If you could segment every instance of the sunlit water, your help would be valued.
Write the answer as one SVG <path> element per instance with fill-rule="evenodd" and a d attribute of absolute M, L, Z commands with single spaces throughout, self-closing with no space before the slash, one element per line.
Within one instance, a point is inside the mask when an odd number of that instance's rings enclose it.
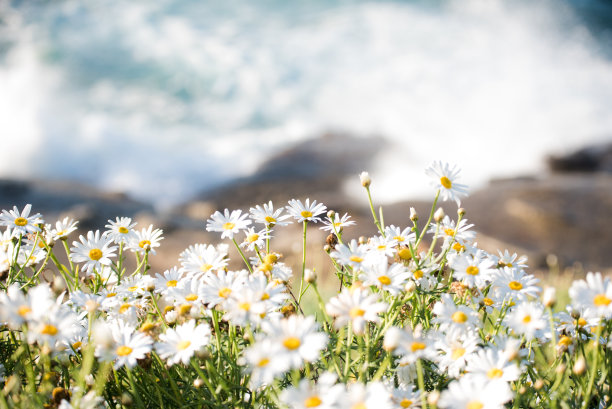
<path fill-rule="evenodd" d="M 461 181 L 477 188 L 492 177 L 541 172 L 544 155 L 612 138 L 612 63 L 603 44 L 564 1 L 511 2 L 462 0 L 433 2 L 259 1 L 232 1 L 228 2 L 123 0 L 79 2 L 0 2 L 0 177 L 66 178 L 89 182 L 108 190 L 124 191 L 162 206 L 183 201 L 203 189 L 252 172 L 260 163 L 291 144 L 334 129 L 358 135 L 382 135 L 392 143 L 369 169 L 377 184 L 376 197 L 389 201 L 429 194 L 423 170 L 434 158 L 457 163 L 463 170 Z"/>

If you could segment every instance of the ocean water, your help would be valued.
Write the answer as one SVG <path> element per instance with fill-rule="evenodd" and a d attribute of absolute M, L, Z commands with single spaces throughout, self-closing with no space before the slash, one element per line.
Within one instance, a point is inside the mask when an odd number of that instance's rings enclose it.
<path fill-rule="evenodd" d="M 612 12 L 604 1 L 544 1 L 458 0 L 436 1 L 205 1 L 193 0 L 38 1 L 0 2 L 0 177 L 70 179 L 129 194 L 163 207 L 185 201 L 200 191 L 252 173 L 258 165 L 289 145 L 334 130 L 361 136 L 378 135 L 389 140 L 388 147 L 367 170 L 374 176 L 377 198 L 382 201 L 429 197 L 430 191 L 423 169 L 435 159 L 446 160 L 463 168 L 461 181 L 477 189 L 491 178 L 545 171 L 543 157 L 595 142 L 612 141 L 612 51 L 609 30 Z"/>

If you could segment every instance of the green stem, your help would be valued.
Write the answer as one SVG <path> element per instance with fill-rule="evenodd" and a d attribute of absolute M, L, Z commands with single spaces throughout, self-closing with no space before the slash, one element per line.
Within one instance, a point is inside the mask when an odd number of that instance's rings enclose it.
<path fill-rule="evenodd" d="M 232 236 L 232 241 L 242 258 L 248 269 L 250 273 L 254 273 L 253 272 L 252 268 L 245 255 L 240 248 L 240 247 L 234 238 Z"/>
<path fill-rule="evenodd" d="M 368 185 L 368 187 L 366 187 L 366 190 L 368 197 L 369 204 L 374 221 L 374 222 L 382 236 L 385 237 L 385 234 L 383 229 L 379 221 L 374 208 L 370 190 Z"/>

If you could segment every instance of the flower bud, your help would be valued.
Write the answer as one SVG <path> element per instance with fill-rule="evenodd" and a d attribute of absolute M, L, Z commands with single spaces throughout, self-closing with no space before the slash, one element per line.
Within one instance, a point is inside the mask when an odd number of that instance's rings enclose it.
<path fill-rule="evenodd" d="M 411 207 L 410 210 L 410 219 L 412 222 L 416 222 L 418 219 L 418 215 L 415 208 L 413 207 Z"/>
<path fill-rule="evenodd" d="M 541 379 L 537 379 L 534 384 L 534 389 L 538 390 L 542 389 L 545 385 L 543 380 Z"/>
<path fill-rule="evenodd" d="M 330 209 L 327 213 L 327 217 L 330 219 L 334 219 L 336 214 L 336 212 L 335 211 Z"/>
<path fill-rule="evenodd" d="M 362 245 L 366 244 L 368 240 L 367 239 L 365 236 L 360 236 L 358 240 L 358 242 L 361 246 Z"/>
<path fill-rule="evenodd" d="M 560 375 L 561 374 L 563 374 L 567 368 L 567 366 L 565 364 L 561 363 L 556 367 L 555 372 Z"/>
<path fill-rule="evenodd" d="M 556 301 L 556 289 L 553 287 L 546 287 L 543 292 L 542 301 L 545 307 L 550 308 L 551 308 L 555 305 Z"/>
<path fill-rule="evenodd" d="M 194 380 L 193 384 L 196 389 L 198 389 L 204 385 L 204 381 L 200 378 L 198 378 Z"/>
<path fill-rule="evenodd" d="M 457 213 L 459 217 L 461 217 L 465 216 L 466 212 L 467 211 L 463 208 L 458 208 Z"/>
<path fill-rule="evenodd" d="M 432 406 L 436 406 L 438 402 L 440 396 L 440 392 L 436 390 L 432 390 L 427 396 L 427 403 Z"/>
<path fill-rule="evenodd" d="M 369 174 L 369 173 L 364 171 L 359 175 L 361 183 L 363 187 L 367 188 L 370 186 L 371 182 L 371 178 Z"/>
<path fill-rule="evenodd" d="M 393 351 L 399 345 L 401 338 L 401 331 L 399 328 L 392 326 L 386 331 L 383 342 L 383 346 L 384 350 L 389 351 Z"/>
<path fill-rule="evenodd" d="M 586 369 L 586 361 L 584 357 L 580 355 L 574 364 L 572 370 L 575 375 L 581 375 L 585 373 Z"/>
<path fill-rule="evenodd" d="M 444 211 L 442 208 L 438 208 L 434 214 L 434 219 L 436 223 L 442 222 L 441 221 L 445 215 Z"/>
<path fill-rule="evenodd" d="M 308 269 L 306 269 L 304 273 L 304 279 L 307 283 L 311 283 L 311 284 L 315 282 L 317 278 L 317 276 L 314 270 Z"/>
<path fill-rule="evenodd" d="M 409 279 L 405 286 L 405 290 L 407 293 L 411 293 L 415 291 L 416 287 L 416 285 L 414 281 L 410 280 Z"/>
<path fill-rule="evenodd" d="M 331 246 L 327 244 L 326 243 L 323 247 L 323 250 L 327 253 L 329 253 L 331 250 Z"/>

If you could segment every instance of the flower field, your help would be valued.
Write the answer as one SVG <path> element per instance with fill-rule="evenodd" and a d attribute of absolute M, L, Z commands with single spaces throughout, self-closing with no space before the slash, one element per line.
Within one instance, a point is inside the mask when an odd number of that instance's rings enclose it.
<path fill-rule="evenodd" d="M 376 211 L 370 191 L 372 180 L 365 171 L 360 176 L 378 233 L 372 237 L 351 237 L 352 218 L 313 200 L 290 200 L 286 206 L 275 207 L 272 201 L 249 210 L 217 211 L 205 222 L 206 230 L 219 233 L 223 244 L 190 244 L 179 256 L 176 267 L 163 272 L 150 270 L 148 260 L 163 243 L 163 232 L 152 225 L 141 229 L 128 217 L 118 217 L 100 229 L 75 238 L 78 222 L 68 218 L 49 224 L 29 206 L 1 211 L 0 223 L 5 229 L 0 236 L 0 408 L 296 408 L 335 408 L 358 409 L 415 408 L 491 409 L 496 408 L 610 408 L 612 372 L 612 283 L 598 272 L 571 283 L 569 306 L 557 306 L 555 287 L 540 288 L 538 279 L 528 272 L 527 258 L 504 250 L 492 255 L 480 249 L 460 200 L 467 195 L 467 186 L 460 184 L 458 168 L 436 161 L 424 172 L 432 180 L 434 199 L 430 214 L 422 215 L 411 209 L 404 226 L 385 225 L 383 208 Z M 324 249 L 333 273 L 334 295 L 323 298 L 317 273 L 310 268 L 307 240 L 310 229 L 322 229 L 329 234 Z M 301 226 L 302 265 L 290 267 L 275 249 L 275 233 L 292 222 Z M 234 247 L 244 263 L 241 270 L 229 270 L 229 247 Z M 449 216 L 436 206 L 442 201 L 457 202 L 457 213 Z"/>

